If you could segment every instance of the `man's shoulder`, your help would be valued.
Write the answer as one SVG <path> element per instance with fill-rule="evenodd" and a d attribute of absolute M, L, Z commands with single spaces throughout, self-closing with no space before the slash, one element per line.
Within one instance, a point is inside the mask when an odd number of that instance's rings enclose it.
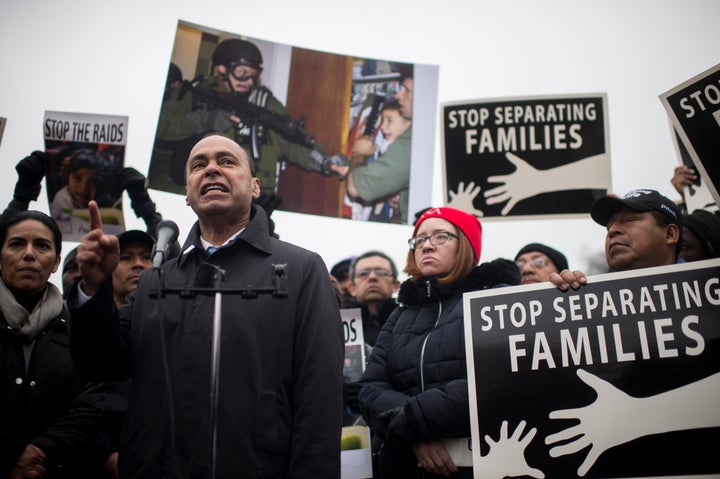
<path fill-rule="evenodd" d="M 320 257 L 317 253 L 292 243 L 287 242 L 273 237 L 271 237 L 272 255 L 284 256 L 285 255 L 292 256 L 296 258 L 302 258 L 312 260 Z"/>

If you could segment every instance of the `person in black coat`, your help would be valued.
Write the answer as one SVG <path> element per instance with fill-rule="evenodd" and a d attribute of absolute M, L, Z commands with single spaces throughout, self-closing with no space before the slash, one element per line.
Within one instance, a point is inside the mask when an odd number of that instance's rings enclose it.
<path fill-rule="evenodd" d="M 361 381 L 360 397 L 361 411 L 374 434 L 386 439 L 379 452 L 382 477 L 401 477 L 406 478 L 444 476 L 472 478 L 472 467 L 457 467 L 450 457 L 446 446 L 450 440 L 469 437 L 470 421 L 463 323 L 462 293 L 504 285 L 520 285 L 520 272 L 512 261 L 500 259 L 477 266 L 481 250 L 481 223 L 473 216 L 452 208 L 429 208 L 416 222 L 405 269 L 411 278 L 401 286 L 398 298 L 399 307 L 391 314 L 380 333 Z"/>
<path fill-rule="evenodd" d="M 77 260 L 82 278 L 70 294 L 72 321 L 72 352 L 77 368 L 88 376 L 113 380 L 131 378 L 133 382 L 119 452 L 120 477 L 144 478 L 175 477 L 309 478 L 336 479 L 340 474 L 340 442 L 342 411 L 343 334 L 339 311 L 324 263 L 318 255 L 271 236 L 265 211 L 251 201 L 261 193 L 253 161 L 233 140 L 213 134 L 197 142 L 186 165 L 187 203 L 198 217 L 185 242 L 180 256 L 145 274 L 118 312 L 112 301 L 112 272 L 116 267 L 120 250 L 117 238 L 103 234 L 97 204 L 90 202 L 91 229 L 78 248 Z M 215 294 L 184 294 L 180 291 L 217 288 L 214 275 L 223 274 L 223 286 L 249 295 L 223 293 L 221 349 L 218 368 L 217 404 L 210 402 L 213 343 Z M 157 293 L 159 282 L 174 291 L 161 298 Z"/>
<path fill-rule="evenodd" d="M 7 215 L 0 224 L 0 348 L 0 478 L 42 477 L 47 479 L 96 477 L 91 474 L 99 470 L 99 463 L 93 461 L 92 446 L 102 414 L 103 385 L 85 381 L 73 368 L 68 345 L 68 327 L 69 315 L 60 292 L 48 279 L 60 264 L 61 234 L 54 220 L 38 211 L 22 211 Z"/>

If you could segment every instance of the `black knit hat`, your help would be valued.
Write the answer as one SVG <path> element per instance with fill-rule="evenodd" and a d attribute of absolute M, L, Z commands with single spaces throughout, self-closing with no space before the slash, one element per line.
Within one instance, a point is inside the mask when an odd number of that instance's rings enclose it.
<path fill-rule="evenodd" d="M 76 261 L 77 251 L 77 246 L 70 251 L 68 253 L 65 257 L 63 263 L 63 272 L 64 272 L 68 265 L 71 263 Z"/>
<path fill-rule="evenodd" d="M 698 239 L 707 258 L 716 258 L 720 257 L 720 216 L 705 210 L 697 209 L 691 214 L 687 214 L 683 216 L 683 223 Z"/>
<path fill-rule="evenodd" d="M 548 246 L 538 243 L 531 243 L 520 249 L 515 258 L 515 262 L 522 255 L 529 252 L 539 252 L 544 254 L 550 258 L 559 271 L 561 271 L 569 268 L 567 259 L 565 255 L 559 251 Z"/>

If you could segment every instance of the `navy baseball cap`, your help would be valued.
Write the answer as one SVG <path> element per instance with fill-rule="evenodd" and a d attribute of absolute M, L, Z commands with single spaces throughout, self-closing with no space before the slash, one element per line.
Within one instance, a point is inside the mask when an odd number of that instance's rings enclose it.
<path fill-rule="evenodd" d="M 678 205 L 673 201 L 654 190 L 644 189 L 637 189 L 627 193 L 621 198 L 611 196 L 607 196 L 597 199 L 592 205 L 590 209 L 590 215 L 595 222 L 603 226 L 607 226 L 608 221 L 612 215 L 624 207 L 637 211 L 645 212 L 648 211 L 657 211 L 669 217 L 672 222 L 682 228 L 682 213 Z"/>
<path fill-rule="evenodd" d="M 151 248 L 154 246 L 155 242 L 154 238 L 147 233 L 140 230 L 128 230 L 118 235 L 119 246 L 121 250 L 128 245 L 133 244 L 141 244 L 147 246 Z"/>

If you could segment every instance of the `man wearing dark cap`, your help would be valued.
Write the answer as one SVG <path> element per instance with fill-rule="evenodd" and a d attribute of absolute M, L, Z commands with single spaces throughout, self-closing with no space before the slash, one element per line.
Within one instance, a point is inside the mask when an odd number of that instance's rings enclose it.
<path fill-rule="evenodd" d="M 556 273 L 568 268 L 568 263 L 564 254 L 555 249 L 540 243 L 532 243 L 525 246 L 519 250 L 515 258 L 515 262 L 520 270 L 522 278 L 522 285 L 548 281 L 551 274 Z"/>
<path fill-rule="evenodd" d="M 690 214 L 683 215 L 683 222 L 684 226 L 682 247 L 680 255 L 685 261 L 696 261 L 720 257 L 720 217 L 717 212 L 713 213 L 699 209 Z"/>
<path fill-rule="evenodd" d="M 638 189 L 628 193 L 621 198 L 608 196 L 598 199 L 591 207 L 590 215 L 595 222 L 606 227 L 607 231 L 605 246 L 606 260 L 611 271 L 625 271 L 640 268 L 676 264 L 681 246 L 682 230 L 682 213 L 676 203 L 654 190 Z"/>
<path fill-rule="evenodd" d="M 154 239 L 148 234 L 139 230 L 128 230 L 118 236 L 120 252 L 118 264 L 112 275 L 114 298 L 117 307 L 120 307 L 129 293 L 135 290 L 142 274 L 146 270 L 152 267 L 152 249 L 154 245 Z"/>
<path fill-rule="evenodd" d="M 638 189 L 627 193 L 621 198 L 613 196 L 602 197 L 595 201 L 591 207 L 590 214 L 593 220 L 607 229 L 605 248 L 606 260 L 610 271 L 625 271 L 650 267 L 669 265 L 682 261 L 679 257 L 682 240 L 683 223 L 681 210 L 676 203 L 654 190 Z M 563 291 L 569 286 L 575 289 L 587 282 L 587 277 L 580 271 L 563 270 L 557 275 L 551 275 L 550 280 Z"/>

